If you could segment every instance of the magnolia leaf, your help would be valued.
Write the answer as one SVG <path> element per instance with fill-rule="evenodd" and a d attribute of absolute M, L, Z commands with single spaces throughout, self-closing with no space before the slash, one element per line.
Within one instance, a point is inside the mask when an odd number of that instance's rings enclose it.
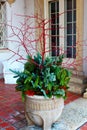
<path fill-rule="evenodd" d="M 41 91 L 46 99 L 47 98 L 48 98 L 46 94 L 45 90 L 41 89 Z"/>
<path fill-rule="evenodd" d="M 51 92 L 52 88 L 52 83 L 48 83 L 47 88 L 47 90 L 50 90 Z"/>
<path fill-rule="evenodd" d="M 59 89 L 53 93 L 55 94 L 53 95 L 60 96 L 64 97 L 65 95 L 65 91 L 63 89 Z"/>
<path fill-rule="evenodd" d="M 25 99 L 25 94 L 23 90 L 22 95 L 22 100 L 24 103 Z"/>
<path fill-rule="evenodd" d="M 26 83 L 31 81 L 32 79 L 32 75 L 28 77 L 27 77 L 24 82 L 25 85 Z"/>
<path fill-rule="evenodd" d="M 39 82 L 39 77 L 38 75 L 35 81 L 35 87 L 37 87 Z"/>
<path fill-rule="evenodd" d="M 50 81 L 56 81 L 56 75 L 53 73 L 51 73 L 50 77 Z"/>

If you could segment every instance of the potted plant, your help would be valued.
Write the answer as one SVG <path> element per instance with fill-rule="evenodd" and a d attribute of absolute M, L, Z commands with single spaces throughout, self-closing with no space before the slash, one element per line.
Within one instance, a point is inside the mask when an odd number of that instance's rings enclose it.
<path fill-rule="evenodd" d="M 17 83 L 16 90 L 22 92 L 22 99 L 24 100 L 26 96 L 26 94 L 30 96 L 37 95 L 42 95 L 46 98 L 52 98 L 50 97 L 54 96 L 58 98 L 60 98 L 61 97 L 65 99 L 67 95 L 66 94 L 68 87 L 69 89 L 68 84 L 70 79 L 71 73 L 68 69 L 65 68 L 60 65 L 57 64 L 58 60 L 54 59 L 50 57 L 45 57 L 45 59 L 42 59 L 42 57 L 40 53 L 37 53 L 37 55 L 33 57 L 29 55 L 27 57 L 27 61 L 24 65 L 24 70 L 22 72 L 9 69 L 17 75 L 13 77 L 16 78 L 17 78 L 16 83 Z M 61 57 L 60 55 L 59 57 Z"/>
<path fill-rule="evenodd" d="M 16 89 L 17 91 L 21 91 L 22 95 L 22 98 L 25 103 L 25 115 L 29 125 L 34 124 L 41 125 L 39 126 L 43 125 L 43 130 L 49 130 L 51 126 L 58 118 L 61 114 L 64 106 L 64 100 L 67 96 L 68 84 L 70 79 L 71 73 L 70 71 L 62 66 L 62 62 L 64 57 L 62 54 L 54 58 L 49 56 L 45 56 L 49 53 L 50 55 L 50 50 L 47 50 L 46 41 L 47 36 L 50 37 L 50 35 L 46 34 L 47 30 L 49 31 L 49 27 L 48 29 L 46 29 L 46 25 L 50 22 L 48 20 L 48 22 L 36 16 L 36 17 L 27 17 L 27 20 L 23 25 L 22 23 L 22 28 L 15 27 L 18 32 L 20 32 L 16 34 L 15 30 L 14 32 L 12 25 L 11 27 L 12 31 L 12 37 L 14 33 L 14 37 L 15 36 L 19 39 L 18 43 L 20 43 L 18 46 L 17 52 L 10 50 L 10 51 L 15 54 L 13 56 L 17 55 L 17 57 L 19 57 L 19 62 L 21 58 L 25 60 L 26 58 L 23 58 L 24 55 L 20 53 L 24 47 L 23 52 L 27 52 L 27 60 L 28 61 L 24 62 L 24 67 L 22 72 L 13 70 L 10 70 L 15 74 L 14 78 L 17 78 L 16 83 Z M 29 25 L 28 20 L 31 21 L 31 18 L 34 18 L 37 23 L 37 26 L 35 27 L 30 23 Z M 33 37 L 37 34 L 38 34 L 38 30 L 40 30 L 40 35 L 37 35 L 37 37 Z M 35 56 L 31 51 L 31 50 L 35 51 Z M 34 38 L 32 41 L 32 37 Z M 38 47 L 40 47 L 40 51 L 39 49 Z"/>
<path fill-rule="evenodd" d="M 44 123 L 43 128 L 44 130 L 48 130 L 48 128 L 52 126 L 50 125 L 57 120 L 61 113 L 64 106 L 64 100 L 67 96 L 68 85 L 70 78 L 71 74 L 69 70 L 65 68 L 64 68 L 60 65 L 57 64 L 58 60 L 55 59 L 57 58 L 45 57 L 43 58 L 41 54 L 39 53 L 37 53 L 37 55 L 33 57 L 29 55 L 27 57 L 27 61 L 24 65 L 24 70 L 21 72 L 12 70 L 10 70 L 16 74 L 15 78 L 17 78 L 17 82 L 16 90 L 22 92 L 22 99 L 25 100 L 25 109 L 26 117 L 29 123 L 29 125 L 31 121 L 38 125 L 42 125 L 44 119 Z M 51 121 L 47 121 L 46 117 L 50 115 L 52 119 L 48 119 Z M 58 58 L 59 60 L 61 56 L 62 58 L 64 57 L 60 55 Z M 49 111 L 47 115 L 47 113 L 48 109 Z M 53 113 L 52 116 L 51 113 Z M 45 116 L 45 117 L 43 116 L 44 114 Z M 55 113 L 54 111 L 55 109 Z M 45 114 L 46 112 L 46 116 Z"/>

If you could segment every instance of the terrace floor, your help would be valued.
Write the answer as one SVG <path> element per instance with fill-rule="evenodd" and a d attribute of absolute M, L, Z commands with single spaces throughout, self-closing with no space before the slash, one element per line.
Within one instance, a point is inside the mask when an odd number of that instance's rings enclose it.
<path fill-rule="evenodd" d="M 22 128 L 27 125 L 27 122 L 24 115 L 24 104 L 21 99 L 21 94 L 19 92 L 15 92 L 15 85 L 4 84 L 4 81 L 2 80 L 0 80 L 0 130 L 20 130 L 20 128 Z M 72 102 L 77 99 L 81 97 L 82 96 L 69 92 L 68 93 L 68 97 L 66 101 L 65 100 L 65 105 L 71 102 Z M 80 130 L 87 130 L 87 123 L 86 123 L 82 125 L 79 129 Z"/>

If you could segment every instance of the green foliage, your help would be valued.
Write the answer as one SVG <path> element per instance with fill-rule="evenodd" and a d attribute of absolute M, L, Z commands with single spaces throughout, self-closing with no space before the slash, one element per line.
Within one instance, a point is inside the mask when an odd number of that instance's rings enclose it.
<path fill-rule="evenodd" d="M 62 53 L 60 56 L 59 54 L 59 56 L 54 58 L 55 60 L 55 64 L 60 65 L 62 64 L 64 56 Z"/>
<path fill-rule="evenodd" d="M 47 57 L 43 60 L 42 61 L 42 57 L 39 53 L 33 58 L 28 55 L 27 59 L 29 60 L 24 64 L 24 68 L 23 72 L 22 72 L 11 70 L 15 74 L 14 78 L 17 78 L 16 83 L 17 83 L 16 90 L 22 92 L 22 97 L 23 101 L 25 97 L 25 92 L 29 90 L 30 90 L 34 91 L 36 95 L 44 95 L 45 98 L 49 97 L 50 99 L 53 96 L 66 98 L 66 92 L 68 88 L 68 85 L 71 75 L 70 71 L 68 69 L 64 68 L 60 65 L 55 64 L 59 61 L 61 61 L 62 63 L 63 57 L 63 56 L 57 58 L 60 59 L 56 61 L 56 58 L 54 59 Z"/>

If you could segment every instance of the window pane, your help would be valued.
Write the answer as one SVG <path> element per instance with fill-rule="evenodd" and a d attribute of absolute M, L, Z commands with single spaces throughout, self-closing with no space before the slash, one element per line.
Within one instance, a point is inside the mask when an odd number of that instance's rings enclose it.
<path fill-rule="evenodd" d="M 52 37 L 52 46 L 55 46 L 56 44 L 56 37 Z"/>
<path fill-rule="evenodd" d="M 72 36 L 67 36 L 67 46 L 72 46 Z"/>
<path fill-rule="evenodd" d="M 76 23 L 74 23 L 73 26 L 74 34 L 76 34 Z"/>
<path fill-rule="evenodd" d="M 59 54 L 59 47 L 53 46 L 52 47 L 52 56 L 58 56 Z"/>
<path fill-rule="evenodd" d="M 73 48 L 73 58 L 76 58 L 76 48 Z"/>
<path fill-rule="evenodd" d="M 76 46 L 76 35 L 74 35 L 73 38 L 73 46 Z"/>
<path fill-rule="evenodd" d="M 76 10 L 74 10 L 73 20 L 76 21 Z"/>
<path fill-rule="evenodd" d="M 67 14 L 67 22 L 72 22 L 72 11 L 68 11 Z"/>
<path fill-rule="evenodd" d="M 54 24 L 55 24 L 56 20 L 55 19 L 55 14 L 51 14 L 51 23 Z"/>
<path fill-rule="evenodd" d="M 52 56 L 56 56 L 56 46 L 52 46 Z"/>
<path fill-rule="evenodd" d="M 68 24 L 67 25 L 67 34 L 72 34 L 72 23 Z"/>
<path fill-rule="evenodd" d="M 67 48 L 67 58 L 72 58 L 72 48 L 68 47 Z"/>
<path fill-rule="evenodd" d="M 76 0 L 72 0 L 74 1 L 74 9 L 76 9 Z"/>
<path fill-rule="evenodd" d="M 72 9 L 72 0 L 67 0 L 67 10 L 68 10 Z"/>
<path fill-rule="evenodd" d="M 51 13 L 54 13 L 55 11 L 55 3 L 53 3 L 55 2 L 51 3 Z"/>
<path fill-rule="evenodd" d="M 55 28 L 56 30 L 55 25 L 52 25 L 51 32 L 52 35 L 55 35 L 56 33 Z"/>
<path fill-rule="evenodd" d="M 59 46 L 59 36 L 57 36 L 57 46 Z"/>
<path fill-rule="evenodd" d="M 52 56 L 55 56 L 56 54 L 56 37 L 52 37 L 51 47 L 52 51 Z"/>
<path fill-rule="evenodd" d="M 59 47 L 57 47 L 57 56 L 59 56 Z"/>

